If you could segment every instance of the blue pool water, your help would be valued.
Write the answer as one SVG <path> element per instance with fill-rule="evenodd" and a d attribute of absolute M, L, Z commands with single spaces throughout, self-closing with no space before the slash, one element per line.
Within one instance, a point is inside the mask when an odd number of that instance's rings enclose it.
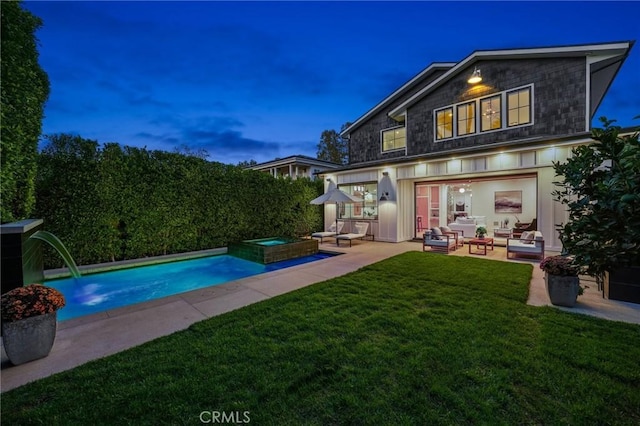
<path fill-rule="evenodd" d="M 276 239 L 275 240 L 271 240 L 255 242 L 255 244 L 261 245 L 264 246 L 271 246 L 287 244 L 287 241 Z"/>
<path fill-rule="evenodd" d="M 264 265 L 227 255 L 223 255 L 145 266 L 87 275 L 77 278 L 69 278 L 46 281 L 47 285 L 55 288 L 62 292 L 66 300 L 66 306 L 58 311 L 58 320 L 65 320 L 134 304 L 210 286 L 217 285 L 242 278 L 285 268 L 333 256 L 324 252 L 313 255 Z"/>

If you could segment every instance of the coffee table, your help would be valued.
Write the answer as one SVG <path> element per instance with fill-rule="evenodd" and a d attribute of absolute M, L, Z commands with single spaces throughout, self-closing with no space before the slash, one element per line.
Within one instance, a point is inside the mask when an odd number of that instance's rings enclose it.
<path fill-rule="evenodd" d="M 469 240 L 468 244 L 469 248 L 469 254 L 487 255 L 487 245 L 490 245 L 492 252 L 494 249 L 494 239 L 492 238 L 486 237 L 482 239 L 478 238 L 474 238 Z M 476 245 L 476 250 L 472 252 L 472 245 Z M 480 251 L 480 246 L 483 246 L 484 251 Z"/>

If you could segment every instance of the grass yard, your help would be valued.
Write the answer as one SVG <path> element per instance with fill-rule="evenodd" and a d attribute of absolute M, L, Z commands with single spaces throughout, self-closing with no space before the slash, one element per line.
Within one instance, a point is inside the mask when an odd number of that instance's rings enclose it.
<path fill-rule="evenodd" d="M 186 330 L 2 394 L 2 421 L 6 424 L 200 424 L 200 413 L 214 411 L 234 415 L 236 420 L 258 425 L 341 425 L 345 424 L 408 425 L 445 424 L 640 424 L 640 326 L 614 322 L 526 305 L 532 265 L 417 252 L 409 252 L 340 277 L 195 324 Z"/>

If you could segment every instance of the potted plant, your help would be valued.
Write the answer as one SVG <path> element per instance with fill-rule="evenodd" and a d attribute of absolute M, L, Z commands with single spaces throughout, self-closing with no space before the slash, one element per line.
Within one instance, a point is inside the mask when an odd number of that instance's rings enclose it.
<path fill-rule="evenodd" d="M 57 310 L 65 306 L 64 296 L 56 289 L 39 284 L 31 284 L 26 286 L 16 288 L 2 295 L 0 301 L 2 324 L 2 335 L 4 348 L 9 359 L 13 364 L 17 365 L 47 356 L 52 348 L 55 339 L 57 323 Z"/>
<path fill-rule="evenodd" d="M 540 267 L 545 273 L 545 277 L 546 287 L 550 300 L 553 305 L 572 307 L 575 305 L 578 295 L 582 294 L 583 290 L 579 283 L 579 279 L 580 267 L 574 264 L 574 259 L 568 256 L 556 255 L 547 257 L 540 263 Z"/>
<path fill-rule="evenodd" d="M 487 230 L 486 227 L 482 226 L 480 226 L 476 228 L 476 237 L 478 237 L 480 239 L 484 239 L 486 234 L 487 234 Z"/>
<path fill-rule="evenodd" d="M 640 268 L 640 230 L 637 219 L 640 208 L 640 183 L 637 166 L 640 162 L 640 127 L 624 135 L 620 127 L 612 125 L 615 121 L 602 117 L 603 128 L 595 128 L 592 132 L 593 143 L 573 148 L 570 158 L 562 163 L 553 162 L 556 175 L 561 177 L 555 184 L 558 188 L 552 193 L 555 199 L 568 208 L 568 222 L 558 225 L 559 236 L 565 251 L 573 256 L 575 263 L 582 266 L 584 274 L 595 277 L 599 290 L 603 290 L 605 297 L 631 302 L 640 303 L 640 284 L 637 278 Z"/>

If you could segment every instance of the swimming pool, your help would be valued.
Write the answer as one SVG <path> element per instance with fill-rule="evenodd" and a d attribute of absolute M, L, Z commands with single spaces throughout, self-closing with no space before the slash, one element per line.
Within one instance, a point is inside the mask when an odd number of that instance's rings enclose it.
<path fill-rule="evenodd" d="M 66 278 L 46 281 L 46 285 L 53 287 L 62 292 L 66 300 L 66 306 L 58 311 L 58 320 L 60 321 L 96 313 L 210 286 L 223 284 L 230 281 L 331 257 L 333 254 L 321 252 L 313 255 L 265 265 L 228 255 L 220 255 L 131 268 L 107 272 L 85 275 L 79 278 Z"/>

